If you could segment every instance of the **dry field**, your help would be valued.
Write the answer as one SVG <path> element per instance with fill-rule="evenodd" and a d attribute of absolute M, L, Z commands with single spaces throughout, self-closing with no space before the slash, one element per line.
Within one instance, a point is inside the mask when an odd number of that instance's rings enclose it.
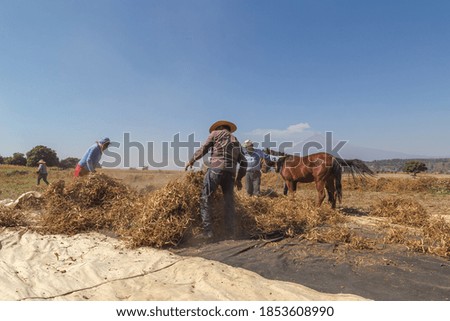
<path fill-rule="evenodd" d="M 248 197 L 244 190 L 237 192 L 236 204 L 242 238 L 293 237 L 321 243 L 340 244 L 341 248 L 376 250 L 386 244 L 402 244 L 412 251 L 431 254 L 446 258 L 450 258 L 450 177 L 436 175 L 424 175 L 414 178 L 407 175 L 382 175 L 364 180 L 356 180 L 349 176 L 343 176 L 343 201 L 337 210 L 332 210 L 327 203 L 318 209 L 313 205 L 316 194 L 313 184 L 300 184 L 295 196 L 282 196 L 283 183 L 277 173 L 269 173 L 262 176 L 263 197 Z M 52 183 L 49 187 L 40 187 L 44 197 L 40 200 L 25 200 L 14 210 L 1 210 L 0 215 L 0 226 L 25 226 L 43 233 L 74 234 L 89 231 L 105 231 L 122 239 L 131 247 L 146 246 L 158 247 L 175 246 L 197 235 L 200 231 L 199 198 L 203 176 L 201 172 L 119 170 L 105 170 L 99 174 L 78 180 L 73 180 L 71 171 L 51 172 L 49 178 Z M 27 176 L 31 182 L 34 173 L 8 168 L 9 172 L 3 172 L 5 186 L 10 186 L 15 178 L 24 181 Z M 217 194 L 216 227 L 218 237 L 227 237 L 221 234 L 221 197 Z"/>
<path fill-rule="evenodd" d="M 357 179 L 356 180 L 350 175 L 344 174 L 342 179 L 343 189 L 343 199 L 339 211 L 356 216 L 365 216 L 369 214 L 371 206 L 378 204 L 381 200 L 389 198 L 407 199 L 417 202 L 424 207 L 427 213 L 433 216 L 442 216 L 450 222 L 450 175 L 440 174 L 420 174 L 416 177 L 406 174 L 378 174 L 372 178 L 368 178 L 364 181 Z M 277 174 L 273 173 L 267 173 L 263 179 L 262 184 L 265 189 L 272 189 L 281 195 L 282 192 L 283 182 Z M 302 194 L 301 198 L 313 200 L 316 196 L 316 193 L 314 184 L 298 184 L 298 194 Z"/>

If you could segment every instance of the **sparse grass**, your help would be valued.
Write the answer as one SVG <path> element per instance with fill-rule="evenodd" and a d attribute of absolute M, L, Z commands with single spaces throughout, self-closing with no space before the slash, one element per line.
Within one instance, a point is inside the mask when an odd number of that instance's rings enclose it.
<path fill-rule="evenodd" d="M 47 185 L 41 180 L 40 187 L 36 186 L 37 180 L 36 168 L 22 166 L 0 165 L 0 199 L 15 199 L 22 194 L 29 191 L 44 191 Z M 48 180 L 51 184 L 51 182 L 63 179 L 68 181 L 72 179 L 73 170 L 63 170 L 56 168 L 48 168 L 48 169 L 49 173 Z"/>

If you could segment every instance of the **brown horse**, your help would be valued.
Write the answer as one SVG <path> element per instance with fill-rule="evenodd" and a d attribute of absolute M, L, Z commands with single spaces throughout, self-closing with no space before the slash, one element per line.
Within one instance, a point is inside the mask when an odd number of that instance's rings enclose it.
<path fill-rule="evenodd" d="M 288 191 L 293 194 L 297 188 L 297 183 L 315 183 L 318 195 L 316 201 L 318 208 L 326 197 L 325 188 L 328 194 L 328 200 L 332 208 L 336 208 L 336 200 L 342 201 L 342 187 L 341 182 L 342 170 L 342 166 L 348 167 L 353 175 L 375 175 L 361 160 L 346 160 L 332 156 L 331 154 L 322 152 L 302 157 L 290 155 L 285 155 L 279 158 L 276 164 L 276 171 L 280 173 L 285 182 L 284 194 L 286 195 Z M 273 151 L 268 152 L 273 155 L 280 155 L 280 153 Z M 267 164 L 272 166 L 275 164 Z"/>

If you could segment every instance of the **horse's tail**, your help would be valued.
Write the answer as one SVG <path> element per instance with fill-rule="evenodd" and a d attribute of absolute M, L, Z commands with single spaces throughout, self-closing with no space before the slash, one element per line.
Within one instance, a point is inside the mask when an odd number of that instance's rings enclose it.
<path fill-rule="evenodd" d="M 338 160 L 334 158 L 333 163 L 332 169 L 335 179 L 335 185 L 336 193 L 336 197 L 340 204 L 342 201 L 342 185 L 341 181 L 342 173 L 342 168 Z"/>
<path fill-rule="evenodd" d="M 364 162 L 358 159 L 348 160 L 343 159 L 339 158 L 335 158 L 335 159 L 344 169 L 344 171 L 349 171 L 355 179 L 357 175 L 361 178 L 365 178 L 367 176 L 374 176 L 375 174 Z"/>

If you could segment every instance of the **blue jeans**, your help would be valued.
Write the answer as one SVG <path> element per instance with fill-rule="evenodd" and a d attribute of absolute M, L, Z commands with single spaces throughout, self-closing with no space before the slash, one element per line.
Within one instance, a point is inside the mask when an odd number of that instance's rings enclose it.
<path fill-rule="evenodd" d="M 259 171 L 247 171 L 246 176 L 246 190 L 249 196 L 250 195 L 254 195 L 259 196 L 260 194 L 261 172 Z"/>
<path fill-rule="evenodd" d="M 206 173 L 204 178 L 204 182 L 201 199 L 201 215 L 203 223 L 204 232 L 212 232 L 211 212 L 210 214 L 212 194 L 218 189 L 219 185 L 222 189 L 224 200 L 225 218 L 224 216 L 225 227 L 227 234 L 235 234 L 235 217 L 234 194 L 234 173 L 232 172 L 221 170 L 222 169 L 209 168 Z"/>

